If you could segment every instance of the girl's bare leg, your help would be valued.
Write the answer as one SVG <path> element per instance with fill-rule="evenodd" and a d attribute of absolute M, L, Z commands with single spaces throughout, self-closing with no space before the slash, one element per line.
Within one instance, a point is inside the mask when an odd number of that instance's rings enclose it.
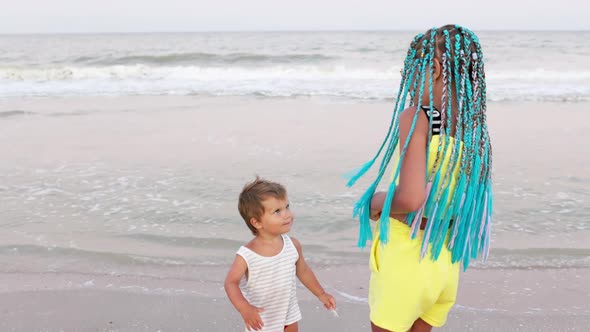
<path fill-rule="evenodd" d="M 391 332 L 391 331 L 384 329 L 380 327 L 379 327 L 372 322 L 371 323 L 371 331 L 374 332 Z"/>
<path fill-rule="evenodd" d="M 418 318 L 414 323 L 411 329 L 410 328 L 410 332 L 431 332 L 433 327 L 420 318 Z"/>
<path fill-rule="evenodd" d="M 432 330 L 432 326 L 427 323 L 423 320 L 419 318 L 420 319 L 416 320 L 410 330 L 410 332 L 431 332 Z M 371 322 L 371 331 L 374 332 L 394 332 L 382 328 L 377 326 Z M 406 332 L 404 331 L 399 331 L 402 332 Z"/>

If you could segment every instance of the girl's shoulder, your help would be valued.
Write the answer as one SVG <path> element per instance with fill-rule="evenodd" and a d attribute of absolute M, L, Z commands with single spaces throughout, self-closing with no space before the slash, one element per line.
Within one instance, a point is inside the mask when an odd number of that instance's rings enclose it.
<path fill-rule="evenodd" d="M 404 129 L 409 130 L 414 122 L 415 117 L 417 117 L 414 127 L 414 131 L 426 133 L 430 130 L 432 131 L 432 135 L 440 135 L 443 129 L 442 126 L 442 116 L 439 110 L 435 108 L 431 108 L 428 106 L 421 106 L 419 111 L 416 106 L 412 106 L 403 110 L 400 114 L 399 122 L 400 126 L 400 129 Z"/>
<path fill-rule="evenodd" d="M 411 128 L 414 127 L 413 132 L 416 133 L 422 133 L 426 134 L 429 128 L 428 118 L 425 112 L 418 110 L 416 106 L 410 106 L 402 111 L 399 116 L 398 122 L 401 131 L 406 133 L 410 132 Z"/>

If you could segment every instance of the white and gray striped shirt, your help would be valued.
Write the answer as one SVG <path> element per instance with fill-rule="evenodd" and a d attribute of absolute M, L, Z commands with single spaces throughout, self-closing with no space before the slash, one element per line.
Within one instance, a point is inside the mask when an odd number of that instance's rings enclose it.
<path fill-rule="evenodd" d="M 243 246 L 238 250 L 237 254 L 244 258 L 248 266 L 248 278 L 242 280 L 240 287 L 244 295 L 251 305 L 265 309 L 260 315 L 264 325 L 262 332 L 283 332 L 285 326 L 292 324 L 300 320 L 302 316 L 297 302 L 296 293 L 296 263 L 299 258 L 297 250 L 289 236 L 283 234 L 283 249 L 279 254 L 270 257 L 262 256 Z"/>

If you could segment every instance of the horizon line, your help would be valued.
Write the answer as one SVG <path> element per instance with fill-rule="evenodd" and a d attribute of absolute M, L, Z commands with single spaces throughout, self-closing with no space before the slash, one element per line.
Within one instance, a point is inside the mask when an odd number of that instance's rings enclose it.
<path fill-rule="evenodd" d="M 0 32 L 0 36 L 38 35 L 103 35 L 132 34 L 163 34 L 218 33 L 307 33 L 336 33 L 341 32 L 343 33 L 350 32 L 354 33 L 359 32 L 410 32 L 423 31 L 418 29 L 351 29 L 349 30 L 339 29 L 278 29 L 274 30 L 270 29 L 246 29 L 242 30 L 173 30 L 167 31 L 163 30 L 145 31 L 90 31 L 84 32 L 80 31 L 60 32 L 16 32 L 8 33 Z M 508 29 L 498 28 L 496 29 L 472 29 L 473 31 L 484 32 L 590 32 L 590 29 Z"/>

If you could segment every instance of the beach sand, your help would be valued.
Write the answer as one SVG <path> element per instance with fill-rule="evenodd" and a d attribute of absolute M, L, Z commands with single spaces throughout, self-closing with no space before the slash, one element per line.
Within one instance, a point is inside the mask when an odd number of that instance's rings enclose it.
<path fill-rule="evenodd" d="M 323 285 L 337 298 L 339 318 L 334 317 L 300 285 L 298 292 L 303 315 L 300 331 L 369 331 L 367 296 L 368 279 L 367 252 L 356 248 L 356 225 L 353 219 L 320 231 L 308 224 L 300 228 L 297 223 L 329 219 L 334 212 L 350 215 L 350 201 L 359 195 L 367 180 L 351 191 L 343 186 L 342 174 L 368 160 L 384 136 L 390 120 L 391 103 L 361 103 L 348 100 L 227 98 L 163 97 L 103 97 L 0 100 L 0 111 L 5 117 L 0 123 L 0 171 L 19 173 L 13 170 L 90 163 L 125 165 L 147 173 L 181 166 L 195 171 L 198 176 L 216 178 L 208 189 L 214 193 L 221 178 L 237 190 L 256 173 L 286 183 L 295 201 L 309 193 L 322 192 L 322 197 L 344 193 L 351 196 L 335 203 L 333 210 L 317 215 L 300 207 L 293 233 L 302 243 L 307 258 Z M 111 265 L 88 261 L 72 261 L 60 256 L 6 253 L 0 254 L 0 331 L 242 331 L 241 319 L 224 295 L 223 281 L 237 244 L 245 242 L 250 236 L 238 216 L 233 199 L 208 210 L 209 218 L 235 218 L 235 226 L 223 224 L 170 224 L 166 234 L 206 239 L 223 237 L 232 241 L 213 247 L 155 243 L 126 240 L 110 228 L 74 223 L 56 227 L 50 220 L 0 230 L 3 248 L 39 244 L 40 235 L 45 246 L 69 248 L 73 238 L 77 249 L 93 252 L 121 253 L 174 260 L 193 256 L 198 263 L 186 265 Z M 544 202 L 538 197 L 517 197 L 509 193 L 512 186 L 529 186 L 541 193 L 553 194 L 562 179 L 556 173 L 573 180 L 569 188 L 587 192 L 590 125 L 584 118 L 590 104 L 492 103 L 487 108 L 494 148 L 494 168 L 497 190 L 509 192 L 497 196 L 496 230 L 493 236 L 490 265 L 476 264 L 463 274 L 457 302 L 443 331 L 587 331 L 590 324 L 590 270 L 585 264 L 552 264 L 553 257 L 533 256 L 530 264 L 494 261 L 494 253 L 531 248 L 566 248 L 587 259 L 590 231 L 586 226 L 590 213 L 583 201 L 578 202 L 579 225 L 570 215 L 540 214 Z M 522 218 L 533 218 L 521 226 L 507 218 L 506 206 L 522 205 Z M 26 207 L 12 204 L 5 216 L 17 220 Z M 547 220 L 567 223 L 563 232 L 554 230 Z M 535 217 L 548 229 L 536 233 Z M 208 264 L 198 260 L 206 255 Z"/>
<path fill-rule="evenodd" d="M 68 274 L 0 274 L 4 288 L 0 302 L 0 310 L 3 318 L 0 324 L 1 331 L 242 331 L 242 323 L 238 314 L 224 295 L 222 281 L 225 269 L 204 269 L 200 280 L 157 279 L 126 276 L 107 276 Z M 447 324 L 439 331 L 586 331 L 590 321 L 588 281 L 590 277 L 589 269 L 570 269 L 566 270 L 496 270 L 492 271 L 474 270 L 463 274 L 457 304 L 450 313 Z M 366 297 L 368 273 L 363 265 L 341 268 L 314 268 L 317 274 L 337 300 L 339 319 L 329 312 L 302 287 L 298 289 L 303 319 L 300 323 L 300 331 L 369 331 Z M 26 290 L 19 290 L 20 285 L 27 285 Z M 11 284 L 10 291 L 6 290 L 6 284 Z"/>

